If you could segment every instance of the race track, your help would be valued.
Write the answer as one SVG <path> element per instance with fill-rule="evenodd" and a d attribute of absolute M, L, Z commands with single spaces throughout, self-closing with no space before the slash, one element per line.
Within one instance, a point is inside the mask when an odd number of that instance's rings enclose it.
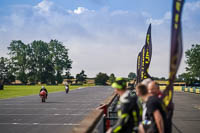
<path fill-rule="evenodd" d="M 0 133 L 55 133 L 70 133 L 72 129 L 75 125 L 79 125 L 79 123 L 91 110 L 95 108 L 103 101 L 109 96 L 113 93 L 113 89 L 109 87 L 89 87 L 70 91 L 68 95 L 64 92 L 50 93 L 46 103 L 41 103 L 39 96 L 37 95 L 23 97 L 10 99 L 0 100 Z M 198 94 L 182 92 L 175 92 L 174 96 L 175 110 L 173 120 L 173 133 L 200 133 L 200 95 Z"/>
<path fill-rule="evenodd" d="M 200 95 L 198 94 L 183 92 L 176 92 L 174 96 L 175 108 L 175 110 L 173 119 L 174 127 L 173 133 L 199 133 L 200 131 Z"/>
<path fill-rule="evenodd" d="M 84 88 L 70 91 L 69 94 L 65 94 L 65 91 L 61 92 L 53 93 L 49 94 L 48 98 L 46 103 L 41 103 L 40 97 L 37 95 L 23 97 L 10 99 L 0 100 L 0 133 L 67 133 L 72 130 L 73 126 L 78 125 L 81 120 L 92 110 L 95 108 L 103 101 L 113 93 L 113 89 L 109 87 L 87 87 L 89 88 Z"/>

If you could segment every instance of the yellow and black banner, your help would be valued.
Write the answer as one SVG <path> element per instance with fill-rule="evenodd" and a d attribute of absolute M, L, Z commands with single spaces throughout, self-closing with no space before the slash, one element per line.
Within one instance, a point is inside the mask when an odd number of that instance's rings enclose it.
<path fill-rule="evenodd" d="M 184 0 L 174 0 L 173 2 L 172 17 L 171 34 L 171 42 L 170 59 L 170 70 L 168 84 L 166 88 L 163 93 L 163 101 L 165 105 L 169 108 L 170 108 L 172 102 L 173 94 L 173 83 L 175 79 L 176 75 L 177 72 L 181 61 L 183 48 L 182 47 L 182 37 L 181 22 L 181 18 L 182 10 L 184 2 Z"/>
<path fill-rule="evenodd" d="M 137 59 L 137 72 L 136 70 L 137 74 L 137 83 L 141 82 L 140 81 L 140 77 L 141 69 L 141 52 L 139 52 Z"/>
<path fill-rule="evenodd" d="M 138 83 L 147 78 L 151 78 L 151 77 L 148 73 L 149 66 L 151 61 L 152 52 L 152 48 L 151 33 L 151 24 L 150 24 L 148 29 L 147 31 L 145 44 L 142 49 L 138 56 L 137 63 L 137 83 Z"/>

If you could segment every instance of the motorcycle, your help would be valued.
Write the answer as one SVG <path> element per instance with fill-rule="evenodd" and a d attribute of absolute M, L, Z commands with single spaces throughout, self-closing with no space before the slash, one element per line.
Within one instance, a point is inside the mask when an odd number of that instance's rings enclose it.
<path fill-rule="evenodd" d="M 40 93 L 41 101 L 44 102 L 46 101 L 47 96 L 45 91 L 43 89 Z"/>
<path fill-rule="evenodd" d="M 66 94 L 69 92 L 69 87 L 67 85 L 65 88 Z"/>

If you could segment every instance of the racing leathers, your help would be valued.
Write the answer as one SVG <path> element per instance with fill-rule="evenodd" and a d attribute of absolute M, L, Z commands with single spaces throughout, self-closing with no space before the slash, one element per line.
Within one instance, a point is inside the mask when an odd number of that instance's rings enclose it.
<path fill-rule="evenodd" d="M 47 92 L 46 93 L 46 98 L 48 96 L 48 92 L 46 88 L 42 88 L 41 87 L 40 92 L 43 91 Z M 40 94 L 39 93 L 39 95 L 40 95 Z"/>
<path fill-rule="evenodd" d="M 142 108 L 139 104 L 138 101 L 138 97 L 136 95 L 132 95 L 128 89 L 124 94 L 120 97 L 119 102 L 117 106 L 118 112 L 118 120 L 117 122 L 112 129 L 111 133 L 137 133 L 137 128 L 141 120 L 142 112 Z"/>

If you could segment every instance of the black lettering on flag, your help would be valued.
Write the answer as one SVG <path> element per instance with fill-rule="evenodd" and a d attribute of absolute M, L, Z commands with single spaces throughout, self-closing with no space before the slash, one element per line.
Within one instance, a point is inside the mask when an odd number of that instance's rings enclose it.
<path fill-rule="evenodd" d="M 141 51 L 138 55 L 137 60 L 137 83 L 141 82 L 140 81 L 141 69 L 141 58 L 140 60 L 141 56 Z"/>

